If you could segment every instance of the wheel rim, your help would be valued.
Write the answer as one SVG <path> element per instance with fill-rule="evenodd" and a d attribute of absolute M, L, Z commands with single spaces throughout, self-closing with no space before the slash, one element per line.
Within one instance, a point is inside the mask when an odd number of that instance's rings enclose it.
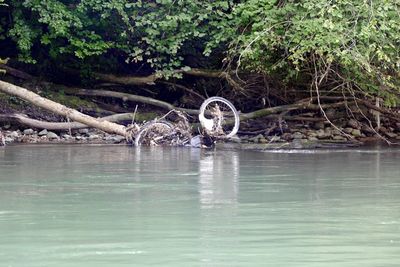
<path fill-rule="evenodd" d="M 200 110 L 201 116 L 207 120 L 212 120 L 213 122 L 212 126 L 211 133 L 218 136 L 222 136 L 231 137 L 237 133 L 239 126 L 239 118 L 238 113 L 232 103 L 225 99 L 220 97 L 213 97 L 206 100 L 201 106 Z M 209 131 L 211 129 L 205 129 Z"/>

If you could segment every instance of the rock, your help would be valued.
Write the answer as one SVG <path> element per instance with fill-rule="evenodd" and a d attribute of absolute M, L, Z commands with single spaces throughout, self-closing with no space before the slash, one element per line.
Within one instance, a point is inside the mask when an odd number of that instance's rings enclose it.
<path fill-rule="evenodd" d="M 357 137 L 361 137 L 362 135 L 360 130 L 358 129 L 353 129 L 351 133 L 353 136 Z"/>
<path fill-rule="evenodd" d="M 354 119 L 350 119 L 347 123 L 347 126 L 355 129 L 360 129 L 360 123 Z"/>
<path fill-rule="evenodd" d="M 32 129 L 25 129 L 23 132 L 24 135 L 32 135 L 34 132 L 34 130 Z"/>
<path fill-rule="evenodd" d="M 81 134 L 88 134 L 89 133 L 89 129 L 87 128 L 81 128 L 83 129 L 79 129 L 78 132 Z"/>
<path fill-rule="evenodd" d="M 346 127 L 347 123 L 347 121 L 343 119 L 336 121 L 335 122 L 336 126 L 342 128 Z"/>
<path fill-rule="evenodd" d="M 396 129 L 394 129 L 398 132 L 400 132 L 400 123 L 396 123 Z"/>
<path fill-rule="evenodd" d="M 44 129 L 37 134 L 40 136 L 44 136 L 48 134 L 48 130 L 46 129 Z"/>
<path fill-rule="evenodd" d="M 317 137 L 317 133 L 315 132 L 309 132 L 307 135 L 310 137 Z"/>
<path fill-rule="evenodd" d="M 5 138 L 1 131 L 0 132 L 0 146 L 5 146 L 6 142 L 5 144 Z"/>
<path fill-rule="evenodd" d="M 73 137 L 68 134 L 64 134 L 63 133 L 62 138 L 68 140 L 72 138 Z"/>
<path fill-rule="evenodd" d="M 2 127 L 4 128 L 2 129 L 7 130 L 11 128 L 11 125 L 9 124 L 7 124 Z"/>
<path fill-rule="evenodd" d="M 107 134 L 103 136 L 103 140 L 106 141 L 112 141 L 114 136 L 109 134 Z"/>
<path fill-rule="evenodd" d="M 351 134 L 354 129 L 349 127 L 347 127 L 343 129 L 344 132 L 348 134 Z"/>
<path fill-rule="evenodd" d="M 12 138 L 15 139 L 19 137 L 20 135 L 19 131 L 13 131 L 8 135 Z"/>
<path fill-rule="evenodd" d="M 332 136 L 332 130 L 329 126 L 329 128 L 326 128 L 324 132 L 325 132 L 325 136 L 328 138 Z"/>
<path fill-rule="evenodd" d="M 49 131 L 46 136 L 47 136 L 47 138 L 51 140 L 54 139 L 58 139 L 59 137 L 56 133 Z"/>
<path fill-rule="evenodd" d="M 328 108 L 325 112 L 326 116 L 331 119 L 337 117 L 336 113 L 337 113 L 335 109 L 331 108 Z"/>
<path fill-rule="evenodd" d="M 100 139 L 100 136 L 96 134 L 91 134 L 88 136 L 88 140 L 92 140 L 90 141 Z"/>
<path fill-rule="evenodd" d="M 307 140 L 308 139 L 310 141 L 318 141 L 319 139 L 317 137 L 313 136 L 308 136 Z"/>
<path fill-rule="evenodd" d="M 305 136 L 303 134 L 299 132 L 296 132 L 292 134 L 292 138 L 295 139 L 301 139 Z"/>
<path fill-rule="evenodd" d="M 241 139 L 236 135 L 230 138 L 229 139 L 230 142 L 235 143 L 241 143 Z M 119 140 L 120 143 L 121 141 L 125 140 L 125 137 L 121 136 L 115 136 L 117 137 L 121 137 L 116 139 Z"/>
<path fill-rule="evenodd" d="M 269 136 L 266 138 L 270 141 L 268 142 L 276 142 L 281 141 L 281 137 L 279 136 Z"/>
<path fill-rule="evenodd" d="M 385 135 L 390 138 L 394 138 L 392 139 L 397 138 L 398 135 L 396 133 L 390 132 L 386 132 Z"/>
<path fill-rule="evenodd" d="M 291 145 L 292 145 L 292 147 L 296 149 L 300 149 L 304 148 L 304 146 L 302 140 L 303 139 L 294 139 Z"/>
<path fill-rule="evenodd" d="M 322 129 L 318 130 L 316 133 L 316 137 L 320 139 L 326 138 L 326 134 L 324 130 Z"/>
<path fill-rule="evenodd" d="M 10 137 L 6 137 L 4 138 L 5 144 L 8 144 L 14 142 L 14 139 Z"/>
<path fill-rule="evenodd" d="M 316 122 L 314 125 L 314 129 L 319 130 L 323 130 L 324 128 L 324 122 Z"/>
<path fill-rule="evenodd" d="M 23 135 L 19 141 L 19 142 L 24 143 L 32 143 L 31 140 L 30 135 Z"/>
<path fill-rule="evenodd" d="M 79 135 L 78 134 L 75 138 L 77 139 L 75 140 L 79 140 L 78 141 L 83 139 L 83 137 Z"/>
<path fill-rule="evenodd" d="M 263 138 L 265 137 L 261 134 L 258 135 L 254 137 L 249 139 L 249 141 L 256 143 L 258 143 L 261 138 Z"/>
<path fill-rule="evenodd" d="M 289 141 L 293 139 L 292 135 L 289 133 L 284 133 L 281 137 L 281 139 Z"/>
<path fill-rule="evenodd" d="M 339 135 L 335 135 L 331 138 L 334 140 L 348 140 L 343 136 Z"/>
<path fill-rule="evenodd" d="M 375 134 L 374 128 L 373 130 L 370 126 L 364 125 L 361 127 L 361 131 L 366 134 Z"/>
<path fill-rule="evenodd" d="M 268 143 L 270 142 L 264 137 L 260 138 L 259 138 L 258 142 L 263 144 Z"/>
<path fill-rule="evenodd" d="M 379 128 L 379 131 L 382 133 L 387 133 L 388 131 L 389 130 L 385 127 L 383 126 Z"/>

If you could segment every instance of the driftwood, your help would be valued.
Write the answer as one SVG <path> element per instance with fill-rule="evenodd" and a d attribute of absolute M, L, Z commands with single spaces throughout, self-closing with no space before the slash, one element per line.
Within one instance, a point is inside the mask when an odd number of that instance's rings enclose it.
<path fill-rule="evenodd" d="M 125 85 L 132 85 L 136 86 L 147 85 L 155 85 L 157 81 L 162 80 L 163 76 L 161 72 L 159 73 L 155 73 L 145 76 L 136 76 L 130 75 L 120 76 L 112 74 L 101 73 L 97 72 L 93 72 L 94 77 L 102 81 L 110 83 Z M 225 71 L 217 70 L 211 70 L 205 69 L 192 68 L 188 69 L 179 69 L 172 72 L 178 74 L 183 74 L 198 77 L 224 79 L 236 90 L 243 90 L 239 83 L 233 79 L 233 73 Z M 67 72 L 77 74 L 77 71 L 69 69 L 66 69 Z"/>
<path fill-rule="evenodd" d="M 10 122 L 10 121 L 19 123 L 26 126 L 39 129 L 56 130 L 73 130 L 77 129 L 88 128 L 88 125 L 82 123 L 76 122 L 50 122 L 38 120 L 30 118 L 24 114 L 0 114 L 0 121 L 5 122 Z M 97 119 L 100 121 L 104 121 L 115 122 L 132 120 L 136 114 L 133 113 L 125 113 L 121 114 L 117 114 L 100 118 Z"/>
<path fill-rule="evenodd" d="M 94 76 L 100 80 L 108 82 L 121 84 L 126 85 L 147 85 L 145 84 L 151 85 L 155 84 L 155 82 L 163 77 L 161 73 L 154 73 L 150 75 L 146 76 L 134 76 L 130 75 L 126 76 L 117 76 L 117 75 L 94 72 Z M 175 70 L 174 73 L 179 74 L 183 74 L 200 77 L 213 78 L 226 78 L 230 76 L 227 72 L 216 70 L 206 70 L 202 69 L 192 68 L 193 69 L 183 70 L 184 69 L 179 70 Z"/>
<path fill-rule="evenodd" d="M 76 88 L 72 88 L 62 87 L 65 93 L 74 95 L 83 96 L 87 96 L 108 97 L 121 99 L 124 101 L 140 102 L 141 103 L 159 107 L 167 110 L 171 110 L 173 109 L 185 112 L 185 113 L 193 115 L 198 115 L 200 111 L 192 109 L 187 109 L 173 106 L 172 104 L 159 100 L 153 98 L 147 97 L 131 94 L 112 91 L 106 90 L 93 90 Z"/>
<path fill-rule="evenodd" d="M 10 95 L 16 96 L 33 104 L 37 106 L 48 110 L 55 113 L 66 117 L 74 121 L 79 122 L 84 124 L 104 131 L 110 133 L 114 133 L 123 136 L 127 135 L 126 127 L 118 124 L 107 121 L 97 119 L 79 112 L 76 110 L 72 109 L 60 104 L 42 97 L 24 88 L 2 81 L 0 81 L 0 91 Z"/>
<path fill-rule="evenodd" d="M 332 108 L 339 107 L 344 105 L 344 101 L 342 101 L 335 103 L 324 104 L 322 105 L 312 104 L 311 99 L 307 98 L 293 104 L 277 106 L 276 107 L 266 108 L 254 111 L 249 113 L 245 113 L 240 115 L 240 119 L 244 121 L 245 120 L 258 118 L 280 113 L 284 112 L 286 113 L 290 111 L 299 110 L 310 110 L 317 111 L 321 109 Z"/>

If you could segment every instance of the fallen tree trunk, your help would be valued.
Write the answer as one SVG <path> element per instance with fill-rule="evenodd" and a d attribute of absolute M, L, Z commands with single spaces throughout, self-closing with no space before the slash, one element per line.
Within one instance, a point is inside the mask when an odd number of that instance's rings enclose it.
<path fill-rule="evenodd" d="M 70 94 L 81 96 L 92 96 L 105 97 L 118 98 L 127 101 L 138 102 L 155 106 L 169 110 L 175 109 L 192 115 L 198 115 L 200 110 L 189 109 L 176 107 L 169 103 L 159 100 L 153 98 L 136 95 L 131 94 L 112 91 L 104 90 L 93 90 L 74 88 L 63 87 L 65 93 Z"/>
<path fill-rule="evenodd" d="M 43 129 L 59 131 L 66 130 L 73 130 L 77 129 L 88 128 L 88 125 L 82 123 L 76 122 L 50 122 L 38 120 L 30 118 L 24 114 L 19 114 L 0 114 L 0 122 L 16 122 L 26 126 L 39 129 Z M 104 117 L 97 119 L 103 121 L 115 122 L 122 121 L 132 120 L 136 114 L 133 113 L 124 113 L 120 114 L 117 114 Z"/>
<path fill-rule="evenodd" d="M 139 77 L 137 76 L 118 76 L 111 74 L 98 73 L 94 73 L 95 77 L 103 81 L 125 85 L 154 85 L 156 81 L 164 77 L 160 74 L 156 73 L 146 76 Z M 230 73 L 223 71 L 192 68 L 193 69 L 187 70 L 177 70 L 173 73 L 180 73 L 188 75 L 197 77 L 214 78 L 225 79 L 235 90 L 239 91 L 243 91 L 243 89 L 239 83 L 233 79 Z"/>
<path fill-rule="evenodd" d="M 125 93 L 103 90 L 92 90 L 76 88 L 62 87 L 67 94 L 72 94 L 80 96 L 95 96 L 117 98 L 128 101 L 138 102 L 155 106 L 169 110 L 173 109 L 185 112 L 192 115 L 198 115 L 200 110 L 182 108 L 176 107 L 169 103 L 152 98 Z M 341 101 L 334 103 L 328 103 L 319 105 L 311 103 L 316 100 L 313 98 L 307 98 L 297 102 L 297 103 L 266 108 L 247 113 L 240 113 L 240 120 L 242 121 L 269 116 L 275 114 L 297 110 L 309 110 L 318 111 L 322 109 L 341 107 L 351 103 L 355 103 L 355 100 L 345 101 Z M 397 115 L 392 115 L 386 110 L 377 108 L 365 100 L 356 99 L 363 104 L 381 112 L 390 118 L 398 120 Z M 333 100 L 337 101 L 344 99 L 336 96 Z"/>
<path fill-rule="evenodd" d="M 122 136 L 126 136 L 127 132 L 125 127 L 121 125 L 107 121 L 97 119 L 79 112 L 75 110 L 55 102 L 42 97 L 24 88 L 5 82 L 0 80 L 0 91 L 10 95 L 16 96 L 33 104 L 37 106 L 66 117 L 74 121 L 79 122 L 84 124 L 104 131 L 110 133 L 114 133 Z"/>
<path fill-rule="evenodd" d="M 119 76 L 111 74 L 107 74 L 95 72 L 94 76 L 100 80 L 115 83 L 126 85 L 144 85 L 146 84 L 151 85 L 155 84 L 155 82 L 164 76 L 160 73 L 154 73 L 150 75 L 146 76 L 130 76 L 132 75 L 124 76 Z M 174 73 L 180 73 L 189 75 L 193 76 L 211 78 L 224 78 L 226 79 L 229 73 L 223 71 L 215 70 L 210 70 L 202 69 L 193 68 L 186 70 L 175 70 Z"/>

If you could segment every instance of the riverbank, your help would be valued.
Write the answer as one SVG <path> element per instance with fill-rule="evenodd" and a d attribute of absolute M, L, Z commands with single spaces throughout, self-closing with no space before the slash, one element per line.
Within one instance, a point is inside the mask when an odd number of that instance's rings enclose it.
<path fill-rule="evenodd" d="M 354 120 L 350 120 L 342 127 L 336 127 L 328 126 L 323 123 L 305 124 L 288 124 L 283 128 L 273 132 L 263 131 L 240 131 L 237 137 L 231 139 L 221 143 L 235 144 L 235 147 L 239 147 L 245 149 L 287 149 L 348 147 L 361 146 L 366 143 L 373 141 L 384 141 L 394 144 L 400 143 L 400 124 L 394 125 L 398 128 L 389 127 L 387 130 L 384 126 L 378 131 L 368 127 L 360 125 Z M 77 130 L 56 132 L 47 130 L 38 130 L 30 128 L 16 128 L 9 125 L 3 125 L 0 129 L 2 133 L 2 141 L 5 145 L 10 144 L 127 144 L 125 137 L 119 135 L 106 133 L 95 129 L 85 128 Z"/>

